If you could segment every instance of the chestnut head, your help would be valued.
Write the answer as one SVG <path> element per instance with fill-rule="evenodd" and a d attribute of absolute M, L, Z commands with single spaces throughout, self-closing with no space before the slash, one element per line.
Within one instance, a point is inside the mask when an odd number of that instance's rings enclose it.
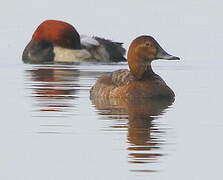
<path fill-rule="evenodd" d="M 132 41 L 132 42 L 129 48 L 127 57 L 130 70 L 137 79 L 140 79 L 146 70 L 149 64 L 154 60 L 158 59 L 175 60 L 179 60 L 180 58 L 169 54 L 165 51 L 153 37 L 149 36 L 141 36 Z"/>

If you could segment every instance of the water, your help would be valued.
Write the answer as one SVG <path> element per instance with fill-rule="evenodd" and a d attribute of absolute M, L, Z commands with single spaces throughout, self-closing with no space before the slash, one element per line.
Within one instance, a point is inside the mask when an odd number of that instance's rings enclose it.
<path fill-rule="evenodd" d="M 1 176 L 10 179 L 17 177 L 21 179 L 68 179 L 72 178 L 85 179 L 102 179 L 108 177 L 108 179 L 144 179 L 148 177 L 162 179 L 169 177 L 186 179 L 192 177 L 196 179 L 216 177 L 221 177 L 220 171 L 221 153 L 223 149 L 220 139 L 222 132 L 223 124 L 220 117 L 221 107 L 221 99 L 222 85 L 215 82 L 221 82 L 222 66 L 188 63 L 183 66 L 175 62 L 168 66 L 166 62 L 154 63 L 155 71 L 165 78 L 176 94 L 175 102 L 143 100 L 137 102 L 112 99 L 89 99 L 89 90 L 97 78 L 103 74 L 118 69 L 127 68 L 126 63 L 116 64 L 95 64 L 65 65 L 28 65 L 18 64 L 12 67 L 6 66 L 1 67 L 2 97 L 2 105 L 1 137 L 2 147 L 0 151 L 2 161 L 1 168 L 3 172 Z M 9 81 L 4 81 L 7 74 Z M 210 91 L 213 86 L 215 93 Z M 8 173 L 13 170 L 13 174 Z"/>
<path fill-rule="evenodd" d="M 126 179 L 130 180 L 159 179 L 206 180 L 223 178 L 221 167 L 223 146 L 220 139 L 223 135 L 222 108 L 223 90 L 222 79 L 223 75 L 222 48 L 222 23 L 218 20 L 222 15 L 221 2 L 215 1 L 170 1 L 166 3 L 159 1 L 131 1 L 94 1 L 88 2 L 84 1 L 53 2 L 40 0 L 33 2 L 20 1 L 12 6 L 10 1 L 4 2 L 0 11 L 1 15 L 0 33 L 1 39 L 0 47 L 1 51 L 0 58 L 1 106 L 0 137 L 1 146 L 0 151 L 0 178 L 6 180 L 26 180 L 95 179 Z M 45 19 L 60 19 L 74 24 L 79 32 L 105 37 L 124 42 L 126 49 L 134 37 L 143 34 L 149 34 L 154 36 L 165 50 L 174 55 L 181 57 L 181 61 L 158 61 L 153 63 L 154 71 L 161 76 L 174 91 L 177 96 L 174 102 L 144 100 L 136 101 L 123 101 L 115 99 L 90 99 L 89 90 L 99 76 L 118 69 L 127 68 L 127 63 L 109 64 L 86 63 L 71 65 L 26 65 L 22 63 L 21 58 L 22 51 L 36 26 Z"/>

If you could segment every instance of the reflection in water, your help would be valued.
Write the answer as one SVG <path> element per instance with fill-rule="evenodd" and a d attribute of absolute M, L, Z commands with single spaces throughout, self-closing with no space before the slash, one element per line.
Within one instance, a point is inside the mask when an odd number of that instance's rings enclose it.
<path fill-rule="evenodd" d="M 33 66 L 28 66 L 25 71 L 25 83 L 30 95 L 29 99 L 32 99 L 31 113 L 32 117 L 38 124 L 37 130 L 35 132 L 43 134 L 67 134 L 79 132 L 79 128 L 73 126 L 74 122 L 73 116 L 78 117 L 74 120 L 84 118 L 78 123 L 82 122 L 87 116 L 81 113 L 85 107 L 91 107 L 89 101 L 89 91 L 90 87 L 95 81 L 96 77 L 101 76 L 101 72 L 106 74 L 107 70 L 101 71 L 95 71 L 95 66 L 70 66 L 62 65 L 39 66 L 35 65 Z M 155 118 L 159 118 L 166 108 L 167 108 L 172 104 L 173 100 L 162 99 L 158 100 L 146 99 L 129 100 L 113 99 L 100 98 L 96 99 L 91 99 L 92 103 L 96 106 L 97 111 L 101 118 L 106 120 L 109 119 L 113 120 L 111 126 L 104 130 L 123 132 L 127 131 L 128 133 L 127 140 L 128 164 L 132 166 L 138 166 L 135 168 L 131 168 L 132 171 L 149 172 L 153 172 L 155 168 L 149 168 L 147 163 L 157 162 L 164 153 L 161 147 L 166 142 L 165 135 L 167 130 L 162 128 Z M 110 72 L 113 67 L 106 65 L 106 67 Z M 87 129 L 89 127 L 84 122 L 83 127 Z M 83 102 L 89 104 L 79 104 Z"/>
<path fill-rule="evenodd" d="M 43 132 L 42 130 L 38 133 L 53 133 L 58 134 L 65 131 L 63 129 L 71 128 L 72 126 L 61 121 L 54 121 L 49 122 L 48 120 L 54 118 L 68 117 L 72 114 L 75 108 L 75 99 L 77 98 L 77 94 L 80 89 L 80 85 L 78 84 L 79 76 L 79 70 L 71 68 L 64 66 L 55 66 L 32 66 L 25 70 L 26 80 L 26 85 L 31 91 L 31 97 L 33 104 L 34 109 L 32 113 L 32 117 L 41 117 L 46 119 L 43 124 L 39 125 L 43 128 L 44 126 L 45 130 Z"/>
<path fill-rule="evenodd" d="M 73 133 L 74 129 L 71 124 L 73 124 L 73 115 L 80 118 L 84 118 L 86 117 L 79 113 L 82 112 L 83 108 L 88 106 L 88 104 L 90 109 L 89 98 L 89 90 L 93 82 L 95 82 L 96 77 L 100 76 L 105 73 L 113 70 L 114 66 L 113 64 L 106 64 L 98 66 L 96 63 L 88 64 L 74 64 L 62 65 L 58 64 L 46 65 L 29 65 L 25 67 L 24 76 L 25 74 L 25 86 L 28 91 L 28 99 L 32 101 L 30 107 L 32 119 L 36 119 L 40 125 L 39 128 L 41 129 L 36 132 L 43 133 L 52 133 L 56 134 Z M 84 105 L 79 102 L 87 102 L 86 106 L 82 106 Z M 120 68 L 120 64 L 118 67 Z"/>
<path fill-rule="evenodd" d="M 102 98 L 98 98 L 96 99 L 92 99 L 92 103 L 97 107 L 95 108 L 99 110 L 98 112 L 100 115 L 109 117 L 109 119 L 129 120 L 121 125 L 120 126 L 120 121 L 116 124 L 111 127 L 114 128 L 127 128 L 128 134 L 127 140 L 128 146 L 129 162 L 134 164 L 139 163 L 151 163 L 156 161 L 159 157 L 163 155 L 162 151 L 160 151 L 161 146 L 166 140 L 161 136 L 166 132 L 159 129 L 159 127 L 153 120 L 163 113 L 165 109 L 169 107 L 173 102 L 173 100 L 165 99 L 144 99 L 130 100 Z M 146 172 L 151 172 L 151 170 L 142 170 Z"/>
<path fill-rule="evenodd" d="M 75 106 L 73 101 L 76 97 L 77 91 L 78 91 L 76 87 L 80 87 L 77 83 L 79 74 L 78 70 L 54 66 L 41 66 L 35 67 L 35 65 L 33 69 L 26 70 L 26 75 L 30 78 L 28 86 L 32 89 L 32 97 L 35 98 L 35 106 L 38 108 L 37 111 L 44 112 L 62 112 L 64 116 L 69 110 L 70 110 Z"/>

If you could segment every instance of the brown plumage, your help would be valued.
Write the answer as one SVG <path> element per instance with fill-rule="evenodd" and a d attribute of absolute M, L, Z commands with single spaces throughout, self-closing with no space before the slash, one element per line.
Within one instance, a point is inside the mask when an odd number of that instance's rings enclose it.
<path fill-rule="evenodd" d="M 151 67 L 151 62 L 156 59 L 179 60 L 179 58 L 175 56 L 170 55 L 164 51 L 155 39 L 150 36 L 141 36 L 132 41 L 128 51 L 128 55 L 127 59 L 130 70 L 121 70 L 115 71 L 109 75 L 103 76 L 97 80 L 97 81 L 90 91 L 91 97 L 114 97 L 123 98 L 146 97 L 163 97 L 174 98 L 174 92 L 170 89 L 162 78 L 158 75 L 154 73 Z"/>

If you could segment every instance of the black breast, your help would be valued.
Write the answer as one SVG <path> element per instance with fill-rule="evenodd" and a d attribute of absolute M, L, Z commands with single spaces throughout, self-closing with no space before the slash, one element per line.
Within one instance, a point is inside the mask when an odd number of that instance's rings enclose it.
<path fill-rule="evenodd" d="M 26 47 L 23 52 L 22 59 L 24 63 L 40 63 L 53 62 L 54 56 L 55 56 L 53 50 L 53 44 L 48 42 L 39 42 L 37 43 L 30 41 L 28 45 Z"/>

